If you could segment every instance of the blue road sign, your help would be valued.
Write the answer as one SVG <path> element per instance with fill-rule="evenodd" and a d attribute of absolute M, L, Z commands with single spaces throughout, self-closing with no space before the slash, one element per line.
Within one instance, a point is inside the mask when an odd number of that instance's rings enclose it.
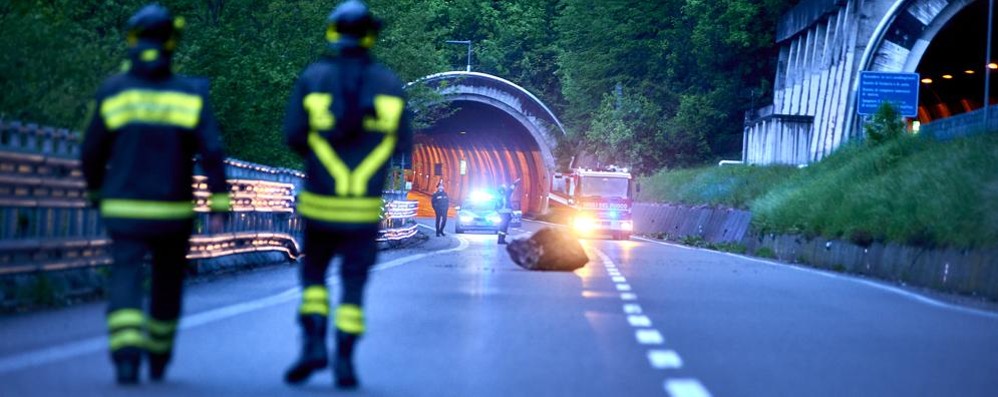
<path fill-rule="evenodd" d="M 862 71 L 860 75 L 860 81 L 858 93 L 858 103 L 857 112 L 862 115 L 870 115 L 875 113 L 882 103 L 887 102 L 893 104 L 899 111 L 901 115 L 908 117 L 917 117 L 920 76 L 916 73 L 898 73 L 884 72 Z"/>

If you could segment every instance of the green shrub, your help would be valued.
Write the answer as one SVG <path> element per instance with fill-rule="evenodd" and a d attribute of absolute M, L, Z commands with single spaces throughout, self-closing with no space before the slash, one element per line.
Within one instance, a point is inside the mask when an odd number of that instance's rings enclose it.
<path fill-rule="evenodd" d="M 755 253 L 755 256 L 763 258 L 774 259 L 776 258 L 775 252 L 770 248 L 768 247 L 762 247 L 758 249 L 757 249 Z"/>

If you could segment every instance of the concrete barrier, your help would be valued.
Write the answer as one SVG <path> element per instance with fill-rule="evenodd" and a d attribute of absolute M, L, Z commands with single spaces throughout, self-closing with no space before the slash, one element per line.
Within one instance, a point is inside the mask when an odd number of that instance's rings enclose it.
<path fill-rule="evenodd" d="M 636 203 L 632 210 L 635 232 L 639 234 L 665 234 L 671 239 L 680 239 L 693 236 L 701 238 L 710 243 L 733 243 L 740 242 L 748 232 L 751 219 L 751 213 L 747 211 L 725 208 L 715 208 L 704 206 L 693 207 L 669 204 L 653 203 Z"/>

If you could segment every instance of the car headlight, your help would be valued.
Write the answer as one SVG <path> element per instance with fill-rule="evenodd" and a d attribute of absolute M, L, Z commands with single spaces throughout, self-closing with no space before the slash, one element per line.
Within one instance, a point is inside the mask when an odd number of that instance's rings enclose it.
<path fill-rule="evenodd" d="M 501 216 L 493 214 L 488 216 L 487 219 L 490 223 L 497 224 L 502 222 L 502 220 Z"/>
<path fill-rule="evenodd" d="M 621 225 L 622 229 L 626 231 L 632 231 L 633 229 L 633 225 L 632 221 L 623 221 Z"/>
<path fill-rule="evenodd" d="M 575 218 L 573 222 L 573 226 L 576 231 L 583 232 L 590 232 L 596 228 L 596 223 L 594 219 L 589 217 L 584 216 L 580 216 Z"/>
<path fill-rule="evenodd" d="M 473 216 L 465 215 L 458 216 L 461 223 L 469 223 L 473 221 Z"/>

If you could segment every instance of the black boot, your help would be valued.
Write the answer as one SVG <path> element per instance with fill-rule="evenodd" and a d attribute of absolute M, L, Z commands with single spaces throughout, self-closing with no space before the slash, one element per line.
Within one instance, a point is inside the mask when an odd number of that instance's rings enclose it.
<path fill-rule="evenodd" d="M 353 352 L 360 335 L 348 334 L 341 331 L 337 331 L 336 336 L 337 348 L 333 371 L 335 384 L 337 388 L 344 389 L 354 389 L 358 387 L 359 383 L 354 368 L 352 360 Z"/>
<path fill-rule="evenodd" d="M 167 366 L 170 360 L 170 354 L 154 354 L 150 353 L 148 356 L 148 362 L 149 368 L 148 368 L 150 380 L 157 382 L 161 381 L 164 379 Z"/>
<path fill-rule="evenodd" d="M 139 383 L 139 370 L 141 358 L 141 352 L 136 348 L 124 348 L 112 353 L 112 359 L 115 367 L 116 377 L 116 382 L 120 385 L 135 385 Z"/>
<path fill-rule="evenodd" d="M 326 342 L 327 317 L 319 315 L 308 315 L 298 317 L 301 325 L 303 334 L 303 344 L 301 356 L 296 363 L 291 366 L 287 371 L 285 375 L 285 382 L 292 384 L 300 384 L 306 381 L 314 371 L 327 367 L 328 363 L 328 356 Z"/>
<path fill-rule="evenodd" d="M 506 238 L 505 240 L 506 234 L 502 233 L 500 233 L 498 237 L 498 244 L 502 245 L 505 244 L 506 244 Z"/>

